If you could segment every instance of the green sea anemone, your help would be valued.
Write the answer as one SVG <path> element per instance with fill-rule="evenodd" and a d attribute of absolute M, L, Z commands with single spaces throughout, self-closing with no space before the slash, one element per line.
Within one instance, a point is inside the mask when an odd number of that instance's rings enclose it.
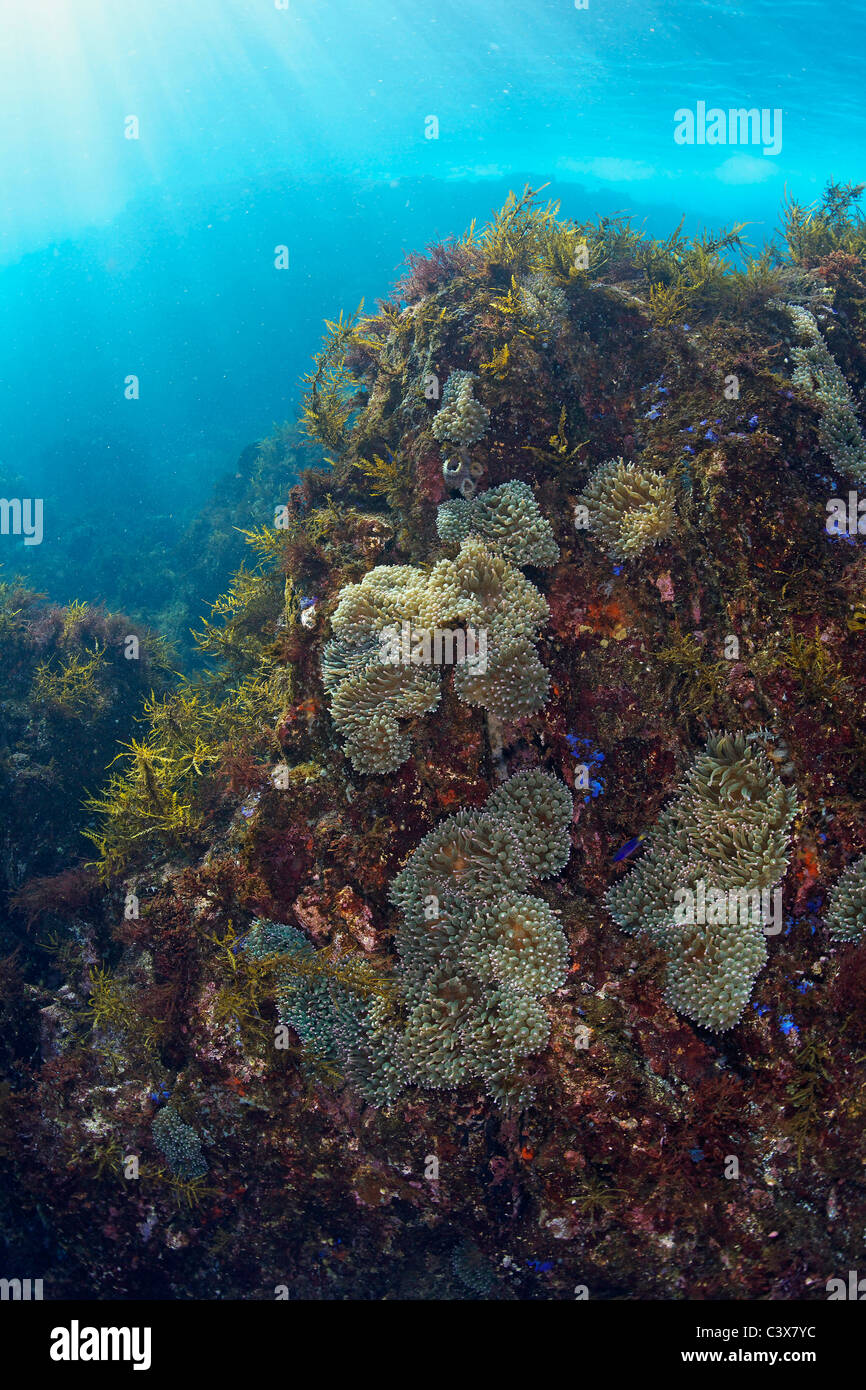
<path fill-rule="evenodd" d="M 595 536 L 611 558 L 618 560 L 629 560 L 671 535 L 675 522 L 675 497 L 672 485 L 662 474 L 617 458 L 604 463 L 595 471 L 579 501 L 588 511 L 590 533 Z"/>
<path fill-rule="evenodd" d="M 795 789 L 786 786 L 754 735 L 718 733 L 711 736 L 685 777 L 676 800 L 663 812 L 649 836 L 650 850 L 606 895 L 606 904 L 615 921 L 626 931 L 645 934 L 667 953 L 668 999 L 676 1009 L 704 1025 L 721 1031 L 733 1026 L 742 1015 L 755 978 L 767 958 L 762 928 L 753 921 L 755 903 L 761 907 L 784 875 L 788 862 L 791 826 L 797 807 Z M 705 922 L 687 920 L 681 909 L 687 893 L 697 900 L 700 893 L 711 895 L 712 907 Z M 725 895 L 724 912 L 716 909 L 719 894 Z"/>
<path fill-rule="evenodd" d="M 859 941 L 863 936 L 866 925 L 866 855 L 862 855 L 845 869 L 831 891 L 825 920 L 833 939 L 839 941 Z"/>
<path fill-rule="evenodd" d="M 443 393 L 441 406 L 433 422 L 433 433 L 440 442 L 450 441 L 461 446 L 468 446 L 480 440 L 488 431 L 490 412 L 474 398 L 473 388 L 476 378 L 470 372 L 456 371 L 449 376 Z"/>

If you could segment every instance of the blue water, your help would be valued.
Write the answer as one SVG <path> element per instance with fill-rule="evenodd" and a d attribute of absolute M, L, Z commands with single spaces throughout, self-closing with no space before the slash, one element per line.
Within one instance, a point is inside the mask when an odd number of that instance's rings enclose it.
<path fill-rule="evenodd" d="M 584 218 L 625 209 L 655 234 L 746 221 L 755 247 L 774 236 L 784 189 L 808 203 L 828 180 L 856 181 L 863 172 L 862 60 L 866 47 L 864 11 L 849 0 L 721 3 L 575 0 L 414 0 L 17 0 L 0 0 L 0 482 L 4 490 L 53 496 L 71 522 L 99 504 L 103 518 L 115 507 L 135 547 L 136 511 L 170 516 L 178 525 L 203 509 L 213 485 L 244 447 L 296 413 L 300 380 L 327 318 L 386 294 L 406 253 L 485 218 L 512 188 L 543 184 L 568 215 Z M 778 152 L 764 153 L 766 142 L 677 144 L 675 113 L 699 107 L 780 112 Z M 80 596 L 100 597 L 105 583 L 82 558 Z M 123 398 L 127 375 L 140 378 L 140 399 Z M 289 269 L 275 270 L 275 247 L 289 248 Z M 26 559 L 50 572 L 50 555 Z"/>

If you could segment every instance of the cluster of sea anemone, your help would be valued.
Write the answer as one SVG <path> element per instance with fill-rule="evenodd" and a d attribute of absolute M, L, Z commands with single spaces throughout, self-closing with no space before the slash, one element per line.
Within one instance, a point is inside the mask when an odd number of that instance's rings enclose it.
<path fill-rule="evenodd" d="M 458 551 L 454 557 L 442 559 L 428 572 L 409 566 L 379 566 L 342 591 L 331 620 L 334 637 L 323 649 L 322 674 L 334 724 L 343 737 L 345 752 L 358 772 L 383 773 L 395 769 L 411 755 L 410 733 L 399 723 L 433 712 L 440 700 L 443 666 L 453 670 L 453 688 L 459 699 L 507 722 L 535 714 L 547 697 L 549 675 L 536 654 L 535 641 L 549 617 L 546 600 L 517 567 L 553 564 L 559 552 L 548 522 L 542 516 L 528 486 L 511 482 L 471 501 L 459 498 L 440 507 L 440 535 Z"/>
<path fill-rule="evenodd" d="M 677 799 L 663 812 L 649 836 L 650 851 L 606 895 L 606 904 L 616 922 L 626 931 L 644 934 L 667 953 L 667 1002 L 699 1024 L 720 1031 L 731 1028 L 742 1015 L 755 980 L 767 957 L 763 913 L 772 890 L 780 883 L 788 864 L 791 827 L 797 807 L 795 790 L 783 783 L 771 759 L 752 735 L 719 733 L 712 735 L 686 775 Z"/>
<path fill-rule="evenodd" d="M 511 481 L 471 499 L 456 498 L 440 505 L 437 512 L 437 531 L 444 545 L 458 546 L 472 535 L 478 535 L 510 563 L 522 568 L 527 566 L 546 567 L 555 564 L 559 557 L 559 550 L 550 524 L 540 511 L 529 486 L 522 481 Z"/>
<path fill-rule="evenodd" d="M 790 351 L 796 365 L 791 380 L 797 387 L 814 393 L 820 402 L 819 441 L 838 472 L 855 483 L 866 482 L 866 439 L 860 426 L 851 389 L 823 338 L 815 315 L 802 304 L 776 302 L 772 305 L 788 313 L 799 341 Z"/>
<path fill-rule="evenodd" d="M 449 377 L 444 390 L 441 405 L 432 425 L 434 436 L 441 442 L 451 442 L 460 446 L 467 446 L 479 441 L 488 431 L 490 416 L 489 411 L 474 398 L 474 374 L 463 371 L 454 371 Z"/>
<path fill-rule="evenodd" d="M 321 954 L 293 927 L 259 921 L 247 939 L 247 949 L 257 956 L 278 955 L 278 1008 L 281 1021 L 293 1027 L 311 1056 L 335 1065 L 361 1095 L 375 1104 L 389 1103 L 407 1085 L 447 1088 L 472 1079 L 482 1079 L 493 1098 L 504 1099 L 519 1091 L 521 1063 L 546 1045 L 551 1024 L 540 998 L 562 986 L 567 976 L 568 947 L 559 919 L 544 900 L 527 892 L 533 881 L 552 877 L 563 869 L 570 853 L 571 793 L 556 777 L 537 768 L 513 776 L 490 797 L 483 810 L 462 812 L 441 822 L 423 839 L 391 885 L 390 897 L 402 916 L 396 939 L 399 961 L 396 1002 L 373 990 L 368 993 L 316 964 Z"/>

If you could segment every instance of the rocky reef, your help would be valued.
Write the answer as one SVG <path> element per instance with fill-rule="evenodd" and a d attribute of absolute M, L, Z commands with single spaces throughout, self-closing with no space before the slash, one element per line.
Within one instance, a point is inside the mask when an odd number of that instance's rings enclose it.
<path fill-rule="evenodd" d="M 749 256 L 740 229 L 655 241 L 619 217 L 578 224 L 526 191 L 482 228 L 413 256 L 386 303 L 331 324 L 307 379 L 303 423 L 321 453 L 246 533 L 251 556 L 196 633 L 204 674 L 179 681 L 146 633 L 134 679 L 114 649 L 129 624 L 6 590 L 2 611 L 4 740 L 0 770 L 9 793 L 0 993 L 7 1081 L 0 1092 L 0 1194 L 8 1275 L 45 1276 L 47 1297 L 306 1298 L 326 1299 L 825 1298 L 827 1280 L 857 1268 L 866 1220 L 863 1050 L 866 1045 L 866 738 L 866 573 L 859 510 L 866 372 L 866 236 L 856 188 L 832 186 L 815 208 L 785 205 L 783 246 Z M 64 728 L 92 759 L 69 767 L 58 755 Z"/>

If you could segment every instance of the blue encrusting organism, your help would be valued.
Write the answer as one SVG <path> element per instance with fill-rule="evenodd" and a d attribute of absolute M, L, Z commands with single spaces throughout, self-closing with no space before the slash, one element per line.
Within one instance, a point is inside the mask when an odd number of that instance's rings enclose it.
<path fill-rule="evenodd" d="M 587 768 L 588 782 L 586 788 L 578 784 L 578 790 L 585 790 L 588 794 L 583 797 L 584 805 L 603 794 L 606 788 L 606 780 L 598 776 L 589 776 L 605 759 L 604 753 L 596 747 L 591 738 L 579 738 L 573 734 L 565 734 L 565 740 L 579 765 Z"/>

